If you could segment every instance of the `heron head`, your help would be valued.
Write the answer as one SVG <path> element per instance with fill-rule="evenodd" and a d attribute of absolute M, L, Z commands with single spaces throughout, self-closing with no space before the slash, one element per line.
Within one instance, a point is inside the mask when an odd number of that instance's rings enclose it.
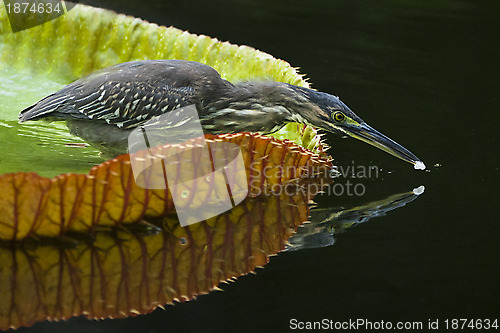
<path fill-rule="evenodd" d="M 413 164 L 416 169 L 421 169 L 426 167 L 421 160 L 408 150 L 393 140 L 371 127 L 357 115 L 337 97 L 329 94 L 320 92 L 305 88 L 299 88 L 303 98 L 307 101 L 299 111 L 301 116 L 309 123 L 315 127 L 326 131 L 342 135 L 346 135 L 365 142 L 382 150 L 409 163 Z"/>

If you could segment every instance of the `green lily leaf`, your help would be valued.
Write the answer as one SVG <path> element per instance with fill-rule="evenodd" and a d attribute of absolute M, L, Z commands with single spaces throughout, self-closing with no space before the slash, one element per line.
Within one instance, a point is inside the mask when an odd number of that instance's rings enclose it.
<path fill-rule="evenodd" d="M 239 46 L 201 35 L 196 35 L 171 27 L 164 27 L 135 18 L 115 13 L 111 11 L 78 4 L 65 15 L 33 28 L 13 33 L 4 7 L 0 6 L 0 140 L 3 144 L 0 173 L 23 171 L 34 171 L 43 176 L 52 177 L 64 172 L 86 173 L 92 166 L 104 161 L 92 147 L 83 148 L 81 139 L 69 135 L 63 123 L 30 123 L 21 125 L 16 122 L 19 111 L 67 84 L 96 70 L 119 63 L 142 59 L 183 59 L 201 62 L 214 67 L 226 79 L 233 82 L 253 78 L 270 79 L 307 87 L 305 80 L 287 62 L 275 58 L 270 55 L 247 46 Z M 287 139 L 314 152 L 322 152 L 319 137 L 313 129 L 296 124 L 289 124 L 273 135 L 281 140 Z"/>

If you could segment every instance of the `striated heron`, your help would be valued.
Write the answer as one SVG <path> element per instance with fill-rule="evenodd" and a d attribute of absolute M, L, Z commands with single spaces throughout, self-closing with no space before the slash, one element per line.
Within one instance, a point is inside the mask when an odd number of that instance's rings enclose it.
<path fill-rule="evenodd" d="M 127 139 L 132 130 L 161 115 L 189 105 L 195 104 L 204 133 L 258 132 L 264 134 L 275 132 L 289 122 L 303 123 L 330 132 L 350 136 L 368 143 L 412 164 L 418 169 L 425 168 L 424 164 L 410 151 L 368 125 L 335 96 L 303 87 L 272 81 L 252 81 L 233 84 L 223 79 L 215 69 L 200 63 L 181 60 L 146 60 L 123 63 L 103 69 L 76 81 L 25 109 L 19 115 L 20 122 L 45 118 L 49 120 L 65 120 L 71 133 L 79 137 L 108 155 L 127 153 Z M 169 124 L 173 130 L 179 124 Z"/>

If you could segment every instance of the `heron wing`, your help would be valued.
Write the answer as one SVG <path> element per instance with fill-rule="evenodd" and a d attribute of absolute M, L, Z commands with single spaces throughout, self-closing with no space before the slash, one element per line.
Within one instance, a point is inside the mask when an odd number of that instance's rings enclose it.
<path fill-rule="evenodd" d="M 127 82 L 107 81 L 97 91 L 79 98 L 75 97 L 72 104 L 76 106 L 76 110 L 90 119 L 106 121 L 109 124 L 113 124 L 124 129 L 135 127 L 155 117 L 178 108 L 193 104 L 192 98 L 194 94 L 193 89 L 186 87 L 175 87 L 164 85 L 160 87 L 151 85 L 149 82 Z"/>
<path fill-rule="evenodd" d="M 19 116 L 20 122 L 45 118 L 100 120 L 124 129 L 132 128 L 142 124 L 152 118 L 181 107 L 196 104 L 194 88 L 182 84 L 182 70 L 175 66 L 167 66 L 158 62 L 157 66 L 142 67 L 143 62 L 131 62 L 102 70 L 82 79 L 78 80 L 22 111 Z"/>

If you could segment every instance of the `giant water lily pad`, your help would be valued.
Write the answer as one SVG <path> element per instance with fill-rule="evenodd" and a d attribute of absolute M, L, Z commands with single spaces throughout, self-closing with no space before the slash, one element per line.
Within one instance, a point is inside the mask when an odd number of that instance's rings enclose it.
<path fill-rule="evenodd" d="M 90 232 L 96 225 L 117 225 L 140 220 L 152 203 L 144 203 L 132 214 L 127 210 L 114 215 L 121 203 L 111 200 L 101 207 L 98 201 L 92 200 L 81 206 L 87 196 L 103 195 L 114 189 L 107 178 L 100 180 L 105 186 L 98 190 L 91 184 L 97 170 L 85 175 L 93 166 L 104 161 L 93 148 L 75 148 L 67 145 L 81 140 L 70 135 L 63 124 L 39 122 L 21 125 L 17 123 L 18 111 L 70 82 L 103 67 L 131 60 L 173 58 L 199 61 L 214 67 L 228 80 L 235 81 L 253 78 L 272 79 L 299 85 L 307 85 L 290 65 L 265 53 L 246 46 L 237 46 L 208 37 L 195 35 L 173 28 L 162 27 L 135 18 L 88 6 L 79 5 L 61 17 L 33 28 L 14 33 L 9 30 L 9 22 L 4 11 L 0 11 L 0 72 L 3 78 L 0 88 L 0 136 L 3 154 L 0 164 L 0 173 L 15 172 L 0 179 L 4 191 L 0 198 L 1 225 L 0 238 L 14 240 L 32 235 L 61 236 L 68 231 Z M 319 137 L 314 129 L 297 124 L 290 124 L 274 135 L 278 139 L 270 142 L 279 149 L 268 156 L 260 156 L 252 140 L 267 142 L 262 138 L 239 141 L 240 147 L 253 163 L 260 158 L 271 160 L 286 150 L 290 160 L 301 160 L 301 154 L 293 145 L 298 144 L 312 153 L 312 161 L 319 161 L 313 153 L 322 151 Z M 141 191 L 120 188 L 119 197 L 134 196 Z M 129 169 L 118 168 L 116 178 L 122 181 L 128 177 Z M 116 163 L 112 161 L 97 168 L 101 170 Z M 268 176 L 263 183 L 273 183 Z M 104 209 L 106 214 L 93 214 Z M 75 171 L 80 175 L 66 175 Z M 33 170 L 36 174 L 22 173 Z M 53 214 L 60 210 L 60 217 Z M 85 192 L 86 186 L 93 189 Z M 130 159 L 126 156 L 118 161 Z M 246 165 L 247 172 L 251 165 Z"/>

